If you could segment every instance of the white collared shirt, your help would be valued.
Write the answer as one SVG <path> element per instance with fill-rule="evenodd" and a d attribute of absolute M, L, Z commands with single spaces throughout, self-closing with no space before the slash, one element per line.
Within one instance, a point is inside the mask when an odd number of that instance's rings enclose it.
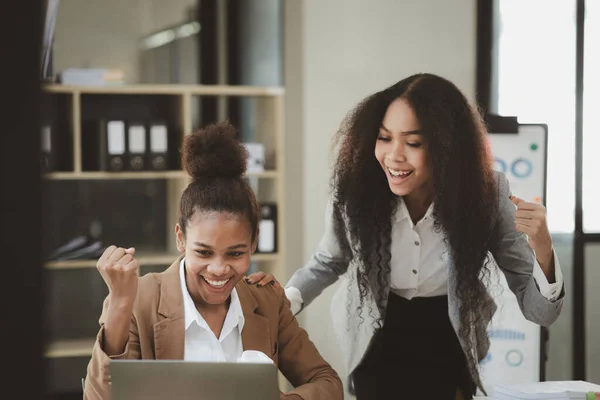
<path fill-rule="evenodd" d="M 245 321 L 240 301 L 236 289 L 232 290 L 230 305 L 219 338 L 217 338 L 197 309 L 187 289 L 184 264 L 185 258 L 180 263 L 180 281 L 183 297 L 185 321 L 185 335 L 184 360 L 189 361 L 212 362 L 236 362 L 242 358 L 243 350 L 241 335 Z"/>
<path fill-rule="evenodd" d="M 396 213 L 392 222 L 392 237 L 390 269 L 390 285 L 393 292 L 402 297 L 409 299 L 416 297 L 429 297 L 447 295 L 448 287 L 448 249 L 444 241 L 444 234 L 434 229 L 433 207 L 432 203 L 423 218 L 414 224 L 406 207 L 404 200 L 400 197 Z M 554 255 L 555 267 L 555 283 L 549 283 L 534 255 L 534 262 L 533 276 L 540 289 L 540 293 L 551 302 L 559 297 L 563 282 L 563 278 L 558 258 Z M 285 293 L 291 303 L 291 311 L 295 314 L 301 310 L 303 301 L 300 291 L 294 287 L 287 287 Z"/>

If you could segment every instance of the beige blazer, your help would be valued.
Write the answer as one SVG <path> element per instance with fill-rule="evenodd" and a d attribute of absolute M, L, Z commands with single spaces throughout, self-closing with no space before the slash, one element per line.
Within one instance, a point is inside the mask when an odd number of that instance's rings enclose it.
<path fill-rule="evenodd" d="M 242 335 L 243 350 L 258 350 L 270 357 L 295 389 L 284 397 L 292 399 L 327 400 L 343 399 L 342 384 L 337 374 L 321 356 L 304 329 L 302 329 L 286 304 L 282 294 L 269 285 L 262 287 L 250 286 L 242 280 L 236 287 L 245 319 Z M 148 274 L 140 278 L 137 296 L 133 312 L 128 342 L 123 354 L 108 357 L 103 350 L 103 326 L 110 295 L 105 300 L 102 314 L 99 321 L 100 327 L 88 367 L 85 382 L 84 399 L 98 399 L 107 400 L 111 398 L 109 379 L 111 359 L 183 359 L 185 338 L 183 297 L 180 284 L 179 269 L 181 257 L 165 271 L 157 274 Z"/>

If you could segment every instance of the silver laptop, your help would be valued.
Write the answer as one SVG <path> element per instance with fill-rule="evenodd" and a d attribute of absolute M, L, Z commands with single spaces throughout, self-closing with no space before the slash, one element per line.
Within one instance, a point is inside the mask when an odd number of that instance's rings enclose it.
<path fill-rule="evenodd" d="M 110 370 L 113 400 L 178 400 L 182 399 L 213 400 L 279 400 L 279 392 L 277 375 L 277 368 L 272 364 L 250 363 L 208 363 L 173 360 L 113 360 L 110 364 Z"/>

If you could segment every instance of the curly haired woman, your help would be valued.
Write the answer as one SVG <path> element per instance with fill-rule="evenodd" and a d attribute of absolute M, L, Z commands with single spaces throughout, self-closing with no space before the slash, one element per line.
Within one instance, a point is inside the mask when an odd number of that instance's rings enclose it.
<path fill-rule="evenodd" d="M 488 353 L 489 343 L 486 329 L 497 307 L 486 289 L 494 262 L 501 269 L 526 319 L 543 326 L 550 326 L 560 314 L 564 295 L 562 276 L 547 226 L 545 207 L 511 196 L 507 177 L 493 170 L 486 144 L 486 130 L 479 113 L 452 82 L 431 74 L 416 74 L 364 99 L 346 118 L 338 134 L 339 151 L 332 181 L 332 196 L 327 208 L 325 233 L 312 259 L 287 282 L 285 292 L 295 313 L 305 307 L 342 275 L 343 282 L 333 301 L 335 327 L 358 399 L 418 399 L 425 393 L 432 399 L 472 398 L 478 387 L 483 390 L 477 365 Z M 260 272 L 249 277 L 250 282 L 266 283 L 275 279 Z"/>

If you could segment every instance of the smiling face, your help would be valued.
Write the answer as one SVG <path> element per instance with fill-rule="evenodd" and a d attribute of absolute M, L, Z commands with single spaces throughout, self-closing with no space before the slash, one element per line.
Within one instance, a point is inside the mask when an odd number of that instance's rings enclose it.
<path fill-rule="evenodd" d="M 389 105 L 381 125 L 375 147 L 375 156 L 386 174 L 391 192 L 399 196 L 412 197 L 424 200 L 430 197 L 430 175 L 431 167 L 423 137 L 419 132 L 420 126 L 416 116 L 406 100 L 398 98 Z"/>
<path fill-rule="evenodd" d="M 189 293 L 197 306 L 218 306 L 226 303 L 233 289 L 248 271 L 250 264 L 250 257 L 257 245 L 252 243 L 252 233 L 250 224 L 244 217 L 224 212 L 196 212 L 188 222 L 185 235 L 178 224 L 176 228 L 178 250 L 185 253 L 186 285 Z"/>

